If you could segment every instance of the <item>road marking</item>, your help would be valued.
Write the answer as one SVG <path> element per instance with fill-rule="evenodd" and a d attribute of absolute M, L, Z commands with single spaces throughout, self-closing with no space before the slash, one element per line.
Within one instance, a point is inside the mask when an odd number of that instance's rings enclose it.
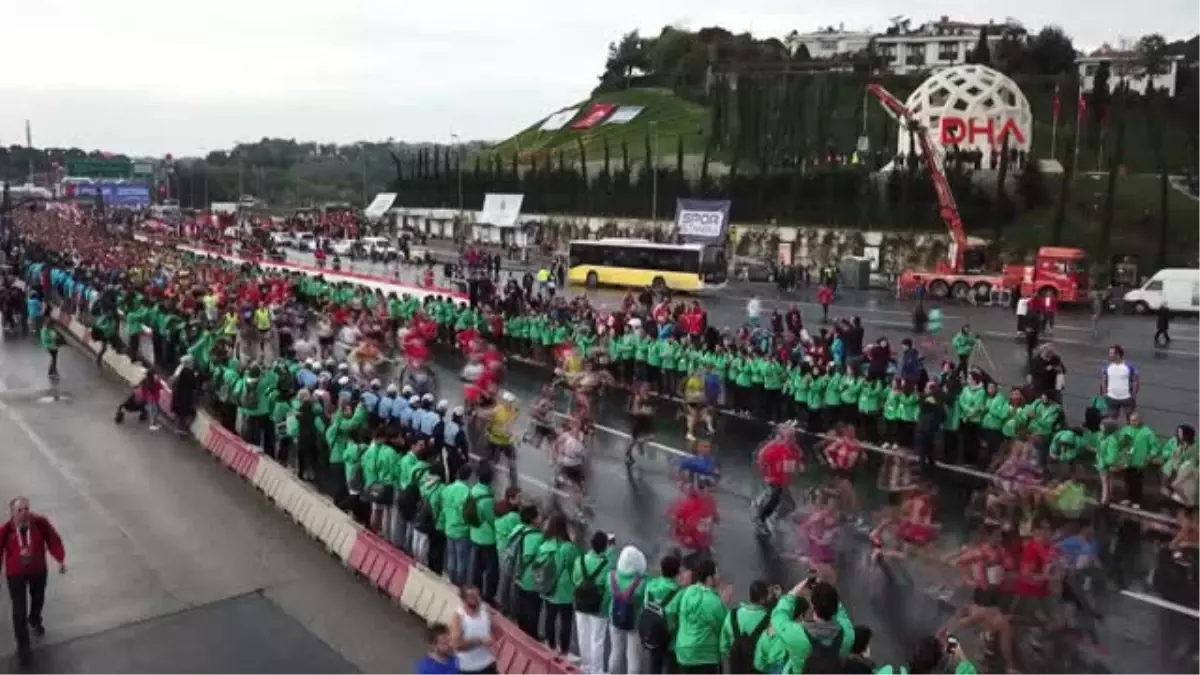
<path fill-rule="evenodd" d="M 1189 616 L 1195 619 L 1200 619 L 1200 611 L 1192 608 L 1177 604 L 1155 596 L 1129 590 L 1122 590 L 1121 594 L 1127 597 L 1184 615 Z"/>

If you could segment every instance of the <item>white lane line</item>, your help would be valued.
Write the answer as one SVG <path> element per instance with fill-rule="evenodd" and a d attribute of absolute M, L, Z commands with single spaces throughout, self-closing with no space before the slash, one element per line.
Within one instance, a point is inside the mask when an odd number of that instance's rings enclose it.
<path fill-rule="evenodd" d="M 1171 611 L 1191 617 L 1195 619 L 1200 619 L 1200 612 L 1196 609 L 1174 603 L 1155 596 L 1129 590 L 1122 590 L 1121 594 L 1127 597 Z"/>

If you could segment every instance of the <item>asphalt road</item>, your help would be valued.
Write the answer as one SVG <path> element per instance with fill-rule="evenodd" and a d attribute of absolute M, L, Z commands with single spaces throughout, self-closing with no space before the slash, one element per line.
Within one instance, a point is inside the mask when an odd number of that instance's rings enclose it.
<path fill-rule="evenodd" d="M 424 626 L 358 581 L 251 487 L 214 462 L 193 444 L 164 430 L 154 433 L 131 419 L 117 427 L 112 413 L 129 392 L 76 349 L 62 349 L 57 402 L 45 374 L 48 356 L 31 338 L 0 341 L 0 436 L 3 440 L 0 492 L 4 502 L 19 494 L 30 497 L 34 510 L 47 515 L 63 535 L 68 554 L 68 575 L 51 574 L 45 614 L 46 634 L 36 645 L 34 672 L 246 672 L 287 673 L 410 672 L 424 651 Z M 18 672 L 7 606 L 0 617 L 0 672 Z"/>
<path fill-rule="evenodd" d="M 1142 386 L 1139 401 L 1145 422 L 1166 437 L 1181 423 L 1194 423 L 1200 400 L 1197 374 L 1200 367 L 1200 336 L 1195 319 L 1181 319 L 1172 328 L 1174 341 L 1169 349 L 1156 349 L 1153 344 L 1154 321 L 1153 317 L 1114 315 L 1103 318 L 1099 338 L 1093 335 L 1087 312 L 1065 309 L 1048 341 L 1056 346 L 1068 370 L 1064 404 L 1071 419 L 1080 420 L 1084 409 L 1100 390 L 1100 370 L 1107 361 L 1108 345 L 1120 344 L 1140 370 Z M 1016 339 L 1015 318 L 1007 308 L 948 305 L 944 306 L 945 324 L 936 353 L 926 355 L 926 365 L 934 368 L 941 359 L 950 357 L 949 338 L 966 323 L 983 339 L 973 362 L 987 369 L 998 381 L 1016 387 L 1024 382 L 1025 352 L 1023 343 Z M 763 301 L 764 311 L 786 311 L 794 303 L 800 308 L 810 329 L 817 325 L 820 315 L 815 288 L 782 295 L 772 284 L 734 284 L 701 299 L 713 323 L 726 328 L 744 324 L 746 303 L 756 294 Z M 867 340 L 887 336 L 895 347 L 903 337 L 912 336 L 912 301 L 897 301 L 882 291 L 848 291 L 840 294 L 831 312 L 833 316 L 860 316 L 867 329 Z M 570 293 L 585 293 L 597 306 L 618 307 L 625 292 L 611 289 L 590 291 L 573 286 Z M 344 269 L 392 278 L 397 266 L 346 261 Z M 419 269 L 401 265 L 401 280 L 412 283 L 418 282 Z M 312 264 L 311 255 L 292 252 L 289 257 L 299 263 Z M 501 272 L 504 280 L 513 272 Z"/>
<path fill-rule="evenodd" d="M 1176 342 L 1170 350 L 1154 350 L 1151 345 L 1152 320 L 1141 317 L 1107 317 L 1102 338 L 1094 341 L 1085 316 L 1063 315 L 1052 337 L 1068 368 L 1067 411 L 1076 421 L 1099 386 L 1099 371 L 1109 344 L 1121 343 L 1142 371 L 1141 405 L 1147 422 L 1161 434 L 1170 434 L 1177 423 L 1193 420 L 1197 409 L 1197 343 L 1194 323 L 1177 326 Z M 599 440 L 591 463 L 590 492 L 595 513 L 592 524 L 640 547 L 652 562 L 669 548 L 664 511 L 679 493 L 670 475 L 673 453 L 666 449 L 640 462 L 631 476 L 623 466 L 624 431 L 628 430 L 623 398 L 616 395 L 598 408 Z M 792 533 L 783 528 L 774 541 L 763 543 L 752 532 L 748 504 L 759 484 L 751 457 L 770 431 L 759 422 L 724 418 L 714 443 L 724 476 L 717 497 L 723 521 L 716 530 L 716 555 L 723 577 L 734 584 L 743 598 L 751 581 L 761 578 L 785 584 L 797 582 L 807 573 L 785 557 L 795 550 Z M 906 569 L 910 580 L 882 587 L 878 571 L 866 565 L 867 544 L 862 536 L 846 535 L 840 543 L 839 587 L 854 619 L 877 628 L 873 653 L 883 660 L 902 660 L 913 640 L 932 631 L 948 617 L 958 599 L 948 603 L 929 590 L 940 581 L 938 575 L 915 566 Z M 1182 672 L 1180 666 L 1166 658 L 1175 641 L 1161 636 L 1167 630 L 1196 632 L 1197 623 L 1142 599 L 1113 592 L 1101 602 L 1106 619 L 1100 636 L 1110 653 L 1098 663 L 1115 672 Z M 946 307 L 946 335 L 966 322 L 984 339 L 976 360 L 1006 384 L 1023 380 L 1024 348 L 1012 338 L 1013 318 L 1005 308 Z M 911 306 L 877 293 L 855 293 L 840 296 L 833 314 L 862 316 L 868 339 L 886 335 L 896 344 L 911 333 Z M 702 300 L 713 322 L 731 327 L 745 320 L 746 288 L 735 287 Z M 966 489 L 943 489 L 939 510 L 945 522 L 944 543 L 948 549 L 966 537 L 961 522 Z M 546 458 L 528 447 L 519 449 L 521 477 L 534 494 L 549 492 L 553 473 Z M 517 364 L 506 378 L 504 386 L 529 405 L 548 376 L 541 369 Z M 684 448 L 683 429 L 674 404 L 661 403 L 656 421 L 656 439 L 668 449 Z M 767 309 L 783 309 L 795 301 L 811 326 L 820 318 L 813 291 L 779 299 L 772 288 L 758 286 Z M 443 396 L 457 403 L 462 399 L 457 380 L 457 358 L 443 354 L 436 365 Z M 869 505 L 879 506 L 873 475 L 860 478 L 859 492 Z M 618 303 L 624 293 L 604 289 L 587 293 L 597 303 Z M 353 271 L 382 274 L 385 270 L 359 263 Z M 824 479 L 813 474 L 810 485 Z M 405 280 L 415 280 L 407 269 Z"/>

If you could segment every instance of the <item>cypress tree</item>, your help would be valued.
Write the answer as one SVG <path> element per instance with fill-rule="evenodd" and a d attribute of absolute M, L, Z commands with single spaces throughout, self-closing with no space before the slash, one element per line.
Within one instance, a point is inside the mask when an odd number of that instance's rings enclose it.
<path fill-rule="evenodd" d="M 627 176 L 630 172 L 630 163 L 628 145 L 626 139 L 622 138 L 621 150 L 622 152 L 622 170 Z"/>
<path fill-rule="evenodd" d="M 1127 87 L 1123 86 L 1116 91 L 1114 111 L 1112 117 L 1115 125 L 1105 199 L 1105 207 L 1100 236 L 1097 262 L 1107 268 L 1111 255 L 1112 235 L 1115 216 L 1115 201 L 1119 172 L 1124 159 L 1125 151 L 1126 117 L 1128 102 L 1128 94 Z"/>

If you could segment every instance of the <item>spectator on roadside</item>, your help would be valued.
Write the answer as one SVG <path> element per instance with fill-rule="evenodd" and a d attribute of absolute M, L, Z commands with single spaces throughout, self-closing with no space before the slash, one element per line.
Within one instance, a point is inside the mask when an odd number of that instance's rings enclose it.
<path fill-rule="evenodd" d="M 715 562 L 710 559 L 699 561 L 692 571 L 691 583 L 666 606 L 667 622 L 676 626 L 675 653 L 681 672 L 708 673 L 721 672 L 721 646 L 720 637 L 728 613 L 727 604 L 732 596 L 732 587 L 721 583 Z"/>
<path fill-rule="evenodd" d="M 456 675 L 462 673 L 455 655 L 449 627 L 441 623 L 432 625 L 428 628 L 426 637 L 427 655 L 417 663 L 413 671 L 418 675 Z"/>
<path fill-rule="evenodd" d="M 598 673 L 604 670 L 604 650 L 607 621 L 604 616 L 605 599 L 608 592 L 607 583 L 613 560 L 613 546 L 616 538 L 611 534 L 601 531 L 597 531 L 592 534 L 589 550 L 577 558 L 572 566 L 571 575 L 575 587 L 574 604 L 576 629 L 582 668 L 586 673 Z"/>
<path fill-rule="evenodd" d="M 642 646 L 636 628 L 636 622 L 644 602 L 646 561 L 643 553 L 635 546 L 624 546 L 617 561 L 616 569 L 609 572 L 607 581 L 609 600 L 609 637 L 610 649 L 608 673 L 615 675 L 619 673 L 640 673 Z"/>
<path fill-rule="evenodd" d="M 30 628 L 38 637 L 46 633 L 42 618 L 48 576 L 46 558 L 47 553 L 59 563 L 59 573 L 67 573 L 65 548 L 57 531 L 46 517 L 32 512 L 29 498 L 18 496 L 9 502 L 10 520 L 0 526 L 0 564 L 8 586 L 13 628 L 18 651 L 18 659 L 22 666 L 27 666 L 31 660 Z"/>
<path fill-rule="evenodd" d="M 1119 419 L 1137 407 L 1137 398 L 1140 386 L 1139 372 L 1136 365 L 1126 360 L 1123 348 L 1119 345 L 1112 345 L 1109 349 L 1109 360 L 1102 369 L 1101 375 L 1100 394 L 1105 397 L 1110 418 Z"/>
<path fill-rule="evenodd" d="M 478 588 L 468 585 L 462 588 L 460 592 L 462 603 L 450 621 L 450 635 L 459 671 L 464 674 L 493 674 L 498 673 L 495 654 L 492 648 L 495 640 L 496 628 L 491 619 L 491 609 L 483 603 Z"/>

